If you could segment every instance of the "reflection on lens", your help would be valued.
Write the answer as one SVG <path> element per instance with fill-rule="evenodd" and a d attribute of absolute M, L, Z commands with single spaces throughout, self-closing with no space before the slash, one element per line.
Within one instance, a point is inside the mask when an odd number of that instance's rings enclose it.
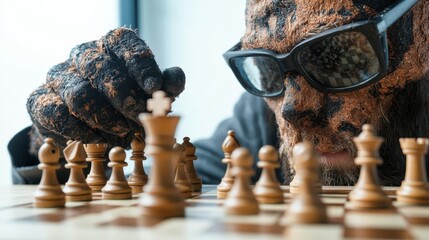
<path fill-rule="evenodd" d="M 250 56 L 248 57 L 238 57 L 233 59 L 232 62 L 236 67 L 238 69 L 239 73 L 249 86 L 265 94 L 272 94 L 281 92 L 283 88 L 283 83 L 282 74 L 278 65 L 275 60 L 265 56 Z"/>
<path fill-rule="evenodd" d="M 380 72 L 380 64 L 372 46 L 364 35 L 358 32 L 345 32 L 315 43 L 303 49 L 298 55 L 299 60 L 305 70 L 310 77 L 320 83 L 321 85 L 333 88 L 337 88 L 351 86 L 364 82 Z"/>

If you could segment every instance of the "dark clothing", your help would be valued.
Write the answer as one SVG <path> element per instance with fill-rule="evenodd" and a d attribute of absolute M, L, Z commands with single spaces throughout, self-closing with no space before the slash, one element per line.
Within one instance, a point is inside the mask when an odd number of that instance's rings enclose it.
<path fill-rule="evenodd" d="M 251 181 L 255 183 L 259 178 L 261 170 L 256 167 L 257 157 L 259 149 L 265 145 L 271 145 L 278 147 L 277 127 L 274 115 L 268 107 L 263 99 L 252 95 L 248 93 L 244 93 L 234 108 L 234 116 L 223 121 L 217 128 L 211 138 L 193 142 L 197 149 L 198 160 L 194 162 L 199 176 L 200 176 L 205 184 L 218 184 L 225 173 L 226 165 L 221 162 L 224 156 L 222 149 L 222 144 L 227 134 L 228 130 L 234 130 L 237 138 L 242 147 L 248 148 L 254 157 L 254 164 L 256 172 Z M 14 184 L 37 184 L 41 178 L 41 171 L 37 167 L 38 161 L 37 157 L 30 155 L 27 150 L 29 149 L 29 137 L 30 127 L 27 127 L 12 138 L 8 145 L 8 149 L 11 156 L 12 164 L 12 176 Z M 60 183 L 64 183 L 68 180 L 69 170 L 64 168 L 65 160 L 60 159 L 61 168 L 57 172 Z M 280 182 L 283 182 L 283 176 L 280 169 L 277 169 L 277 173 Z M 105 169 L 107 173 L 111 169 Z M 88 167 L 85 171 L 89 171 Z"/>
<path fill-rule="evenodd" d="M 254 168 L 257 173 L 251 178 L 254 184 L 259 178 L 261 170 L 255 166 L 258 159 L 258 152 L 261 147 L 265 145 L 272 145 L 278 148 L 278 141 L 277 126 L 273 112 L 268 107 L 266 103 L 262 98 L 254 96 L 246 92 L 241 97 L 235 106 L 233 116 L 221 122 L 212 136 L 208 139 L 201 140 L 194 143 L 197 149 L 196 155 L 198 156 L 198 160 L 194 162 L 198 173 L 204 183 L 213 184 L 218 184 L 225 173 L 226 165 L 221 161 L 224 157 L 222 150 L 222 144 L 229 130 L 234 130 L 237 139 L 242 147 L 248 148 L 254 158 Z M 280 182 L 283 182 L 283 176 L 280 169 L 277 169 L 277 174 Z"/>

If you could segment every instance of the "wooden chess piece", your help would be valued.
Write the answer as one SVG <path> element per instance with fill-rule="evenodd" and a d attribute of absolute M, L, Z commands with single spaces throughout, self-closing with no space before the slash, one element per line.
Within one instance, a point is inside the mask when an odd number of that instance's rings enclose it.
<path fill-rule="evenodd" d="M 253 160 L 251 155 L 249 151 L 245 148 L 238 148 L 233 151 L 231 156 L 232 160 L 232 167 L 231 172 L 235 178 L 233 185 L 224 203 L 225 210 L 228 215 L 255 215 L 259 213 L 259 206 L 255 196 L 252 191 L 250 185 L 250 177 L 254 174 L 253 165 Z"/>
<path fill-rule="evenodd" d="M 180 193 L 176 188 L 174 184 L 173 173 L 174 167 L 173 161 L 176 154 L 173 148 L 175 131 L 180 118 L 177 116 L 166 116 L 171 108 L 171 100 L 166 96 L 165 92 L 158 91 L 153 94 L 153 99 L 148 99 L 148 109 L 152 114 L 143 113 L 139 115 L 139 119 L 143 126 L 146 134 L 147 152 L 153 159 L 153 163 L 148 182 L 144 188 L 144 194 L 140 197 L 139 202 L 142 215 L 152 217 L 160 217 L 164 218 L 171 217 L 183 217 L 185 214 L 185 203 L 184 199 Z"/>
<path fill-rule="evenodd" d="M 293 223 L 301 223 L 306 224 L 327 222 L 327 213 L 326 208 L 320 199 L 314 187 L 314 182 L 318 180 L 317 174 L 313 174 L 319 169 L 318 163 L 320 156 L 315 152 L 311 143 L 309 142 L 297 143 L 293 150 L 293 154 L 295 162 L 296 175 L 302 180 L 301 184 L 297 191 L 293 196 L 292 202 L 287 210 L 286 217 Z"/>
<path fill-rule="evenodd" d="M 130 199 L 132 198 L 132 191 L 129 186 L 124 173 L 123 168 L 128 165 L 125 161 L 126 155 L 125 150 L 121 147 L 115 147 L 110 150 L 109 155 L 110 163 L 109 161 L 108 166 L 112 168 L 112 173 L 109 179 L 106 184 L 102 189 L 102 195 L 103 199 L 113 200 Z"/>
<path fill-rule="evenodd" d="M 37 167 L 42 170 L 42 177 L 40 182 L 35 192 L 34 196 L 35 200 L 33 205 L 37 208 L 44 208 L 65 207 L 65 195 L 58 181 L 56 173 L 56 169 L 60 168 L 59 160 L 60 156 L 59 148 L 55 144 L 54 139 L 50 138 L 46 138 L 43 145 L 39 148 L 38 157 L 41 163 Z"/>
<path fill-rule="evenodd" d="M 193 161 L 197 160 L 198 158 L 195 154 L 196 150 L 195 146 L 190 142 L 190 138 L 189 137 L 185 137 L 184 136 L 182 145 L 184 149 L 185 153 L 185 162 L 186 160 L 185 171 L 187 176 L 192 186 L 192 191 L 198 193 L 200 193 L 202 188 L 202 182 L 201 178 L 199 178 L 196 172 Z"/>
<path fill-rule="evenodd" d="M 295 174 L 295 175 L 289 185 L 290 185 L 290 190 L 289 190 L 292 195 L 298 193 L 299 191 L 299 189 L 303 181 L 304 180 L 300 178 L 300 175 Z M 315 179 L 313 187 L 316 193 L 322 193 L 322 184 L 320 178 L 321 177 L 319 177 Z M 320 171 L 319 169 L 315 169 L 315 176 L 320 176 L 319 171 Z"/>
<path fill-rule="evenodd" d="M 82 170 L 87 167 L 85 160 L 87 156 L 84 148 L 82 142 L 78 141 L 68 141 L 67 146 L 63 151 L 65 159 L 68 163 L 64 166 L 70 169 L 70 173 L 68 181 L 65 183 L 64 192 L 66 196 L 66 201 L 92 201 L 92 191 L 85 180 L 85 176 Z"/>
<path fill-rule="evenodd" d="M 260 160 L 258 161 L 257 166 L 263 169 L 260 178 L 255 187 L 253 191 L 259 203 L 269 204 L 278 203 L 283 203 L 284 199 L 283 196 L 283 192 L 277 179 L 275 173 L 275 169 L 280 167 L 280 163 L 278 161 L 278 152 L 273 146 L 267 145 L 262 147 L 259 151 L 258 155 Z"/>
<path fill-rule="evenodd" d="M 105 185 L 107 180 L 105 175 L 103 162 L 106 160 L 104 156 L 107 148 L 107 144 L 84 144 L 84 148 L 86 152 L 87 156 L 86 161 L 91 162 L 90 172 L 87 176 L 86 180 L 90 188 L 95 192 L 99 192 Z"/>
<path fill-rule="evenodd" d="M 224 157 L 221 162 L 227 165 L 224 177 L 222 178 L 221 182 L 217 187 L 217 198 L 223 199 L 227 197 L 227 195 L 231 188 L 233 184 L 234 180 L 234 178 L 231 172 L 231 154 L 236 148 L 240 147 L 240 145 L 238 141 L 235 137 L 235 132 L 232 130 L 230 130 L 222 145 L 222 149 L 224 153 Z"/>
<path fill-rule="evenodd" d="M 185 159 L 185 150 L 183 146 L 183 145 L 176 143 L 173 148 L 177 152 L 178 158 L 177 156 L 177 161 L 175 173 L 174 183 L 176 187 L 185 199 L 186 198 L 191 198 L 192 196 L 193 188 L 192 190 L 192 185 L 188 178 L 188 177 L 185 171 L 186 160 Z"/>
<path fill-rule="evenodd" d="M 353 139 L 358 149 L 358 153 L 354 163 L 361 166 L 359 179 L 353 190 L 349 194 L 349 203 L 347 203 L 347 207 L 353 209 L 368 209 L 387 208 L 391 206 L 391 201 L 383 191 L 381 187 L 377 182 L 378 178 L 376 170 L 376 165 L 382 164 L 382 160 L 379 156 L 379 152 L 378 151 L 384 139 L 375 135 L 374 130 L 372 126 L 366 123 L 361 134 Z"/>
<path fill-rule="evenodd" d="M 132 193 L 135 194 L 143 192 L 143 187 L 147 182 L 148 178 L 146 173 L 145 173 L 143 165 L 143 161 L 147 158 L 144 156 L 145 142 L 140 132 L 136 132 L 134 137 L 131 143 L 132 154 L 130 160 L 134 160 L 134 166 L 132 174 L 128 177 L 128 183 L 132 190 Z"/>
<path fill-rule="evenodd" d="M 429 139 L 425 138 L 402 138 L 399 139 L 401 147 L 403 152 L 406 156 L 406 171 L 405 178 L 397 192 L 397 201 L 401 203 L 407 204 L 420 205 L 429 205 L 429 189 L 427 179 L 426 169 L 425 162 L 425 156 L 428 150 Z"/>

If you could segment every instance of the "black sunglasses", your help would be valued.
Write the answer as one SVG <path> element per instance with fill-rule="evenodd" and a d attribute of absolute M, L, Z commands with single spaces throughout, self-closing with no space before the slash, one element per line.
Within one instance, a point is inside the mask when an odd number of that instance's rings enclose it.
<path fill-rule="evenodd" d="M 260 49 L 241 50 L 241 43 L 237 44 L 223 55 L 226 61 L 243 87 L 252 94 L 263 97 L 273 97 L 281 95 L 285 88 L 283 83 L 286 72 L 296 71 L 306 79 L 309 84 L 320 91 L 333 93 L 350 91 L 359 89 L 380 80 L 387 71 L 388 67 L 388 51 L 386 29 L 390 26 L 416 4 L 418 0 L 402 0 L 372 19 L 352 23 L 323 32 L 303 41 L 294 47 L 288 54 L 278 54 L 270 50 Z"/>

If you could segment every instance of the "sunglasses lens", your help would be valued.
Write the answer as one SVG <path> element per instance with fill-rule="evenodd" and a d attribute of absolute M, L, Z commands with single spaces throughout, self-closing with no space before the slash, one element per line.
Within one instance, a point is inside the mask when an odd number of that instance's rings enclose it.
<path fill-rule="evenodd" d="M 309 76 L 323 86 L 331 88 L 341 88 L 356 85 L 366 81 L 378 74 L 381 70 L 379 61 L 375 52 L 369 41 L 362 33 L 356 32 L 344 32 L 337 35 L 327 38 L 308 46 L 300 51 L 298 58 L 301 65 Z"/>
<path fill-rule="evenodd" d="M 234 66 L 236 70 L 236 74 L 240 75 L 241 79 L 243 79 L 242 84 L 246 85 L 245 88 L 252 88 L 248 90 L 256 91 L 260 95 L 269 95 L 281 93 L 283 89 L 283 75 L 277 62 L 273 59 L 269 57 L 265 56 L 250 56 L 248 57 L 237 57 L 232 59 L 230 63 Z"/>

